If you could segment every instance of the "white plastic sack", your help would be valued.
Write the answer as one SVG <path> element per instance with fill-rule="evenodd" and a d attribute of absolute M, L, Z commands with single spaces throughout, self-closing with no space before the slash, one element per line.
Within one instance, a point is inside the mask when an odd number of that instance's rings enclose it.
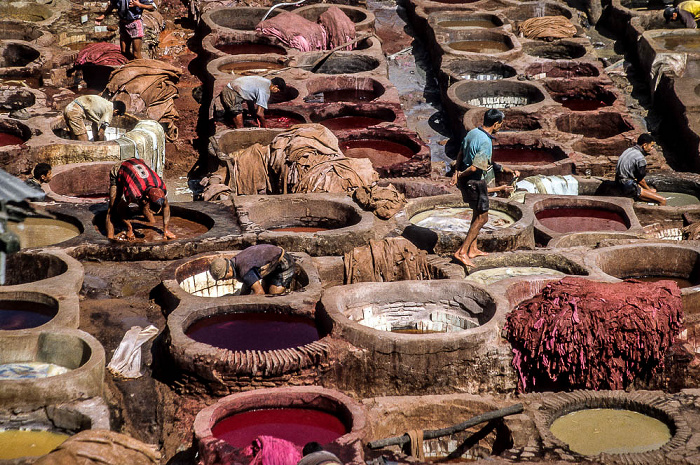
<path fill-rule="evenodd" d="M 141 369 L 142 360 L 141 353 L 141 346 L 157 335 L 158 330 L 154 325 L 150 325 L 144 329 L 139 326 L 132 326 L 126 333 L 113 355 L 111 360 L 107 366 L 108 370 L 113 374 L 125 378 L 134 379 L 142 376 Z"/>

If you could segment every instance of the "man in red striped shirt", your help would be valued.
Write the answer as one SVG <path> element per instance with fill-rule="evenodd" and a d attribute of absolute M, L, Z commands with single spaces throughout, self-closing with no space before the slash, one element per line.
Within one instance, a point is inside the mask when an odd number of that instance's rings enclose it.
<path fill-rule="evenodd" d="M 132 158 L 115 164 L 110 173 L 109 205 L 106 218 L 107 237 L 114 240 L 114 219 L 122 219 L 127 226 L 126 239 L 133 242 L 135 237 L 131 223 L 128 219 L 129 213 L 128 207 L 130 203 L 137 203 L 150 225 L 156 224 L 154 215 L 162 213 L 163 217 L 163 236 L 164 240 L 177 238 L 174 234 L 167 229 L 170 218 L 170 209 L 166 194 L 167 190 L 164 182 L 144 161 L 136 158 Z"/>

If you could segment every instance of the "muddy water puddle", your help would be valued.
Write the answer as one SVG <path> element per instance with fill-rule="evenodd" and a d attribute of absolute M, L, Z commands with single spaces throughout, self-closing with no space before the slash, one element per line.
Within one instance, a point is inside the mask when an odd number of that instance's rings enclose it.
<path fill-rule="evenodd" d="M 360 158 L 369 158 L 375 167 L 383 167 L 403 163 L 413 157 L 415 151 L 405 145 L 390 141 L 379 139 L 356 139 L 342 142 L 339 144 L 342 151 L 347 157 Z"/>
<path fill-rule="evenodd" d="M 466 233 L 470 227 L 472 214 L 472 209 L 460 207 L 458 208 L 439 208 L 422 212 L 417 214 L 410 218 L 410 222 L 416 226 L 428 228 L 428 229 Z M 514 223 L 515 219 L 506 213 L 496 210 L 490 209 L 488 213 L 488 221 L 481 230 L 492 231 L 507 227 Z"/>
<path fill-rule="evenodd" d="M 33 328 L 43 325 L 55 317 L 57 310 L 52 306 L 40 303 L 26 301 L 0 300 L 0 330 L 17 330 Z"/>
<path fill-rule="evenodd" d="M 56 433 L 48 431 L 26 430 L 6 430 L 0 432 L 0 459 L 5 460 L 16 459 L 22 457 L 36 457 L 44 455 L 50 452 L 70 437 L 66 434 Z"/>
<path fill-rule="evenodd" d="M 196 341 L 216 347 L 233 351 L 258 350 L 263 351 L 287 349 L 306 345 L 319 339 L 318 331 L 313 321 L 304 317 L 288 315 L 259 313 L 234 313 L 223 315 L 218 315 L 201 319 L 187 329 L 186 334 Z"/>
<path fill-rule="evenodd" d="M 28 248 L 43 247 L 63 242 L 78 236 L 81 232 L 77 226 L 67 222 L 53 219 L 43 218 L 27 218 L 23 223 L 10 223 L 9 229 L 19 236 L 20 242 L 22 248 Z"/>
<path fill-rule="evenodd" d="M 319 122 L 332 131 L 363 129 L 380 124 L 386 121 L 382 119 L 364 116 L 344 116 L 327 119 Z"/>
<path fill-rule="evenodd" d="M 504 279 L 515 277 L 528 277 L 532 276 L 555 277 L 562 277 L 567 275 L 555 269 L 540 267 L 512 266 L 514 267 L 503 267 L 480 270 L 468 275 L 466 279 L 480 283 L 484 285 L 490 285 Z"/>
<path fill-rule="evenodd" d="M 549 428 L 555 437 L 569 445 L 571 450 L 584 455 L 596 455 L 603 452 L 614 454 L 647 452 L 659 448 L 671 439 L 671 432 L 666 424 L 652 417 L 636 412 L 628 410 L 606 409 L 587 409 L 570 413 L 555 420 Z"/>
<path fill-rule="evenodd" d="M 622 215 L 616 212 L 601 209 L 587 208 L 552 208 L 536 213 L 536 217 L 543 226 L 557 232 L 564 233 L 588 231 L 626 231 L 628 228 L 627 223 Z"/>
<path fill-rule="evenodd" d="M 250 43 L 242 43 L 238 44 L 225 44 L 217 45 L 215 48 L 220 51 L 227 54 L 232 55 L 249 54 L 254 55 L 271 54 L 286 55 L 287 53 L 285 49 L 281 47 L 273 45 Z"/>
<path fill-rule="evenodd" d="M 600 99 L 591 99 L 572 97 L 559 97 L 554 99 L 555 101 L 561 104 L 565 107 L 573 111 L 591 111 L 596 110 L 603 107 L 609 106 L 609 104 L 604 101 Z"/>
<path fill-rule="evenodd" d="M 126 241 L 126 227 L 119 220 L 115 226 L 115 238 L 114 242 L 128 244 L 138 243 L 163 242 L 162 220 L 162 216 L 156 216 L 156 220 L 154 225 L 149 225 L 147 221 L 142 215 L 131 220 L 136 238 L 134 241 Z M 176 235 L 176 239 L 188 239 L 197 237 L 207 232 L 209 228 L 203 224 L 180 217 L 175 216 L 171 216 L 169 224 L 169 231 Z M 106 236 L 106 231 L 104 228 L 104 218 L 95 227 L 100 233 Z"/>
<path fill-rule="evenodd" d="M 311 441 L 326 444 L 335 440 L 347 433 L 347 427 L 335 416 L 319 410 L 298 408 L 280 408 L 278 409 L 260 409 L 239 413 L 225 418 L 217 423 L 212 430 L 214 437 L 225 441 L 235 447 L 242 448 L 249 446 L 254 439 L 262 435 L 271 436 L 289 441 L 301 447 Z"/>
<path fill-rule="evenodd" d="M 480 28 L 494 28 L 498 26 L 491 21 L 486 19 L 467 19 L 465 20 L 452 20 L 442 21 L 437 24 L 439 27 L 450 28 L 465 28 L 469 27 Z"/>
<path fill-rule="evenodd" d="M 493 41 L 483 41 L 471 40 L 469 41 L 462 41 L 449 43 L 448 46 L 453 49 L 459 51 L 475 53 L 482 53 L 486 54 L 501 53 L 508 51 L 513 47 L 503 42 Z"/>
<path fill-rule="evenodd" d="M 0 132 L 0 146 L 20 145 L 24 143 L 24 139 L 13 134 L 8 133 Z"/>
<path fill-rule="evenodd" d="M 493 160 L 499 163 L 516 164 L 540 165 L 553 163 L 557 161 L 555 153 L 551 150 L 541 148 L 523 147 L 494 147 L 493 152 Z"/>

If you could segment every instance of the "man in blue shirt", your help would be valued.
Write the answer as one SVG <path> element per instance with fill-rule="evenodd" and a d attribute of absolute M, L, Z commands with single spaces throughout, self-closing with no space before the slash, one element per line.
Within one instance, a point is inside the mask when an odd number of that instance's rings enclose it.
<path fill-rule="evenodd" d="M 141 51 L 144 34 L 142 18 L 142 14 L 144 10 L 153 11 L 157 8 L 153 0 L 109 0 L 107 8 L 102 15 L 95 17 L 95 23 L 99 25 L 103 19 L 115 9 L 119 18 L 120 40 L 120 45 L 122 54 L 133 59 L 141 59 L 142 55 Z"/>
<path fill-rule="evenodd" d="M 519 172 L 492 162 L 492 154 L 494 134 L 501 128 L 504 118 L 504 113 L 496 109 L 489 109 L 484 115 L 483 126 L 470 130 L 464 140 L 457 158 L 458 162 L 455 168 L 451 183 L 458 186 L 465 201 L 473 211 L 470 227 L 463 243 L 453 256 L 466 266 L 473 266 L 471 259 L 488 253 L 478 250 L 476 239 L 481 228 L 487 223 L 489 206 L 488 194 L 494 192 L 510 192 L 513 188 L 509 185 L 495 186 L 495 178 L 494 171 L 510 173 L 515 177 L 519 176 Z"/>
<path fill-rule="evenodd" d="M 265 111 L 268 107 L 268 102 L 272 93 L 284 92 L 286 88 L 286 83 L 282 78 L 276 77 L 269 79 L 259 76 L 243 76 L 234 79 L 223 89 L 220 95 L 221 104 L 225 111 L 233 116 L 234 127 L 237 129 L 244 127 L 244 118 L 243 114 L 246 109 L 255 117 L 257 126 L 261 128 L 266 128 Z"/>

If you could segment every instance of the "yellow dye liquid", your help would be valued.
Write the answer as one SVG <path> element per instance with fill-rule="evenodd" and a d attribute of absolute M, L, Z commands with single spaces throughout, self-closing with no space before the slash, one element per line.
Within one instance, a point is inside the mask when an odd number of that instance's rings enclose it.
<path fill-rule="evenodd" d="M 53 450 L 70 437 L 65 434 L 35 430 L 7 430 L 5 431 L 0 431 L 0 460 L 14 459 L 22 457 L 33 457 L 45 455 Z"/>

